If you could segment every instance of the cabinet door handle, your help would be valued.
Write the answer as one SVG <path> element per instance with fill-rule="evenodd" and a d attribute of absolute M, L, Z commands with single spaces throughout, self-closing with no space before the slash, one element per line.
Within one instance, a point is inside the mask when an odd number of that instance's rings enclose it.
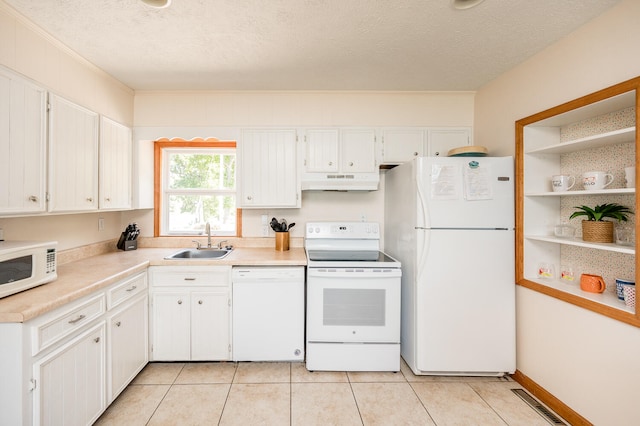
<path fill-rule="evenodd" d="M 334 165 L 332 164 L 334 163 L 330 161 L 328 164 L 330 166 Z"/>
<path fill-rule="evenodd" d="M 105 200 L 106 202 L 110 202 L 112 200 L 108 197 L 106 197 Z"/>
<path fill-rule="evenodd" d="M 413 154 L 414 156 L 418 156 L 418 152 L 414 152 Z"/>
<path fill-rule="evenodd" d="M 197 279 L 195 278 L 189 277 L 185 277 L 184 280 L 189 281 L 194 281 Z"/>
<path fill-rule="evenodd" d="M 184 302 L 180 299 L 180 301 L 179 299 L 177 303 L 180 305 Z"/>
<path fill-rule="evenodd" d="M 29 197 L 28 200 L 32 202 L 38 202 L 38 197 L 33 195 Z"/>
<path fill-rule="evenodd" d="M 95 339 L 94 337 L 94 342 L 99 343 L 100 341 L 100 337 L 96 337 Z"/>
<path fill-rule="evenodd" d="M 74 324 L 78 322 L 79 321 L 83 320 L 86 316 L 83 314 L 80 315 L 74 319 L 68 321 L 69 324 Z"/>
<path fill-rule="evenodd" d="M 349 166 L 353 166 L 355 164 L 353 162 L 349 162 Z"/>
<path fill-rule="evenodd" d="M 204 301 L 200 300 L 199 299 L 198 304 L 202 305 L 204 303 L 202 302 Z"/>
<path fill-rule="evenodd" d="M 133 285 L 129 288 L 125 290 L 128 292 L 130 292 L 136 289 L 138 287 L 135 285 Z"/>
<path fill-rule="evenodd" d="M 118 327 L 122 326 L 121 325 L 121 321 L 118 321 L 114 324 Z"/>
<path fill-rule="evenodd" d="M 88 197 L 86 200 L 86 201 L 91 203 L 93 202 L 93 198 L 92 197 Z"/>

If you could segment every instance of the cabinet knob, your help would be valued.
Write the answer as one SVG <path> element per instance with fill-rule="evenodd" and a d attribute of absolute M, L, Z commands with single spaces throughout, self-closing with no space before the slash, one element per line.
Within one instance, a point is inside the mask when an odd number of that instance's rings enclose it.
<path fill-rule="evenodd" d="M 86 201 L 91 203 L 93 202 L 93 198 L 92 197 L 88 197 L 87 199 L 86 197 Z"/>
<path fill-rule="evenodd" d="M 353 166 L 354 164 L 355 163 L 351 162 L 350 161 L 349 166 Z"/>
<path fill-rule="evenodd" d="M 106 202 L 110 202 L 112 200 L 108 197 L 106 197 L 105 200 Z"/>
<path fill-rule="evenodd" d="M 101 342 L 100 341 L 100 337 L 96 337 L 95 339 L 94 337 L 94 342 L 97 343 Z"/>
<path fill-rule="evenodd" d="M 328 164 L 330 166 L 334 165 L 332 164 L 334 163 L 330 161 Z"/>
<path fill-rule="evenodd" d="M 180 301 L 179 299 L 177 303 L 180 305 L 184 302 L 180 299 Z"/>
<path fill-rule="evenodd" d="M 251 196 L 247 196 L 247 200 L 252 200 L 252 197 Z"/>
<path fill-rule="evenodd" d="M 413 154 L 414 156 L 418 156 L 418 152 L 414 152 Z"/>
<path fill-rule="evenodd" d="M 115 323 L 116 327 L 120 327 L 121 325 L 121 321 L 118 321 Z"/>
<path fill-rule="evenodd" d="M 434 152 L 436 153 L 433 155 L 438 156 L 440 155 L 440 152 Z"/>
<path fill-rule="evenodd" d="M 38 202 L 38 197 L 33 195 L 29 197 L 28 200 L 32 202 Z"/>
<path fill-rule="evenodd" d="M 202 305 L 204 303 L 202 302 L 204 301 L 200 300 L 199 299 L 198 304 Z"/>

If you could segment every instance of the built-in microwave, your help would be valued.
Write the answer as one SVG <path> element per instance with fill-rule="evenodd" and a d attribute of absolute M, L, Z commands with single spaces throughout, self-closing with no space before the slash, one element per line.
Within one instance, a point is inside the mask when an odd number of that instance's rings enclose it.
<path fill-rule="evenodd" d="M 52 281 L 57 278 L 56 263 L 56 242 L 9 241 L 0 241 L 0 298 L 8 296 Z"/>

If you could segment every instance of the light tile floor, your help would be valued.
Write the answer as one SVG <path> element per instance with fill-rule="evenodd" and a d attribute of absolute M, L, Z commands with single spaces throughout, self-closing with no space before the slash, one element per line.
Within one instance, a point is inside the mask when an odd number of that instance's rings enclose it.
<path fill-rule="evenodd" d="M 150 363 L 121 394 L 96 423 L 96 425 L 267 425 L 272 426 L 289 425 L 504 425 L 549 426 L 548 422 L 510 390 L 522 386 L 508 378 L 415 376 L 404 362 L 400 373 L 326 372 L 308 372 L 302 363 L 243 363 L 222 362 L 218 363 Z"/>

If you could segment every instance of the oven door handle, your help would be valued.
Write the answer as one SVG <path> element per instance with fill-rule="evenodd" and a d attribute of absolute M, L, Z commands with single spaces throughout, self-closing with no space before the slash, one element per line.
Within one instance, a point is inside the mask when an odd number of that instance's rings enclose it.
<path fill-rule="evenodd" d="M 401 277 L 401 268 L 307 268 L 307 277 L 338 278 L 360 279 L 365 278 L 369 279 L 374 278 L 378 278 Z"/>

